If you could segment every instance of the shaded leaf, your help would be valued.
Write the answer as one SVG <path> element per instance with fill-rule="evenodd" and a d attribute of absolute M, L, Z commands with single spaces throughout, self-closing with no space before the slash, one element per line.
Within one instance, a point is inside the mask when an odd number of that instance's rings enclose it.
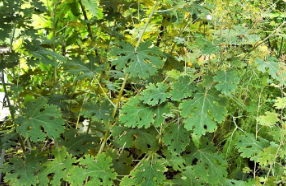
<path fill-rule="evenodd" d="M 15 121 L 16 124 L 20 124 L 18 128 L 17 126 L 17 130 L 21 135 L 29 137 L 32 141 L 37 142 L 39 138 L 39 141 L 44 141 L 46 136 L 50 138 L 58 138 L 60 133 L 64 132 L 64 120 L 61 119 L 61 111 L 56 108 L 58 107 L 51 105 L 47 105 L 47 100 L 44 98 L 39 98 L 36 100 L 27 102 L 25 105 L 25 108 L 23 108 L 23 115 L 17 117 Z M 41 126 L 43 129 L 42 131 Z"/>
<path fill-rule="evenodd" d="M 88 63 L 84 63 L 79 56 L 75 57 L 72 57 L 74 58 L 63 65 L 71 69 L 67 69 L 66 71 L 71 73 L 72 74 L 77 76 L 77 79 L 82 79 L 86 77 L 89 79 L 91 79 L 95 77 L 100 73 L 106 69 L 106 66 L 104 65 L 98 65 L 98 66 L 95 64 L 99 63 L 99 58 L 95 58 L 91 55 L 87 57 L 89 57 L 89 61 Z"/>
<path fill-rule="evenodd" d="M 38 172 L 39 172 L 44 169 L 43 164 L 47 161 L 47 157 L 46 157 L 42 154 L 34 150 L 29 154 L 26 154 L 26 158 L 23 160 L 20 158 L 13 158 L 3 165 L 3 172 L 7 173 L 6 174 L 4 178 L 5 182 L 9 182 L 9 184 L 14 186 L 31 185 L 37 185 L 38 181 Z"/>
<path fill-rule="evenodd" d="M 54 173 L 54 175 L 50 183 L 52 185 L 61 185 L 62 180 L 67 180 L 68 172 L 68 171 L 72 169 L 73 165 L 71 165 L 77 162 L 76 160 L 72 158 L 72 155 L 70 155 L 66 152 L 66 148 L 64 146 L 60 151 L 57 147 L 57 149 L 52 150 L 52 154 L 54 157 L 55 158 L 51 161 L 46 162 L 43 166 L 45 166 L 45 169 L 41 172 L 39 176 L 41 186 L 42 185 L 48 185 L 48 175 L 52 173 Z"/>
<path fill-rule="evenodd" d="M 85 186 L 104 185 L 112 185 L 113 181 L 116 177 L 116 173 L 115 173 L 113 168 L 111 168 L 112 166 L 112 159 L 108 156 L 107 156 L 103 153 L 97 155 L 96 160 L 95 158 L 88 155 L 86 155 L 82 158 L 79 159 L 80 165 L 83 167 L 75 167 L 69 171 L 70 176 L 71 175 L 68 179 L 72 184 L 73 185 L 82 185 L 88 176 L 90 178 Z"/>
<path fill-rule="evenodd" d="M 69 129 L 71 130 L 66 130 L 63 134 L 64 139 L 62 138 L 57 139 L 58 142 L 60 146 L 64 146 L 67 150 L 67 152 L 73 155 L 78 155 L 86 153 L 90 149 L 94 148 L 94 144 L 93 146 L 92 143 L 97 141 L 97 137 L 93 137 L 89 134 L 84 133 L 78 134 L 78 130 L 73 128 Z"/>

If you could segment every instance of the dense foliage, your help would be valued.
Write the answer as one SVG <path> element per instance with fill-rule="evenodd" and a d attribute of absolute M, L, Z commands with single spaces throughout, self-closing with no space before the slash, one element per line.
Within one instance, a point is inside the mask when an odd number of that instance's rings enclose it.
<path fill-rule="evenodd" d="M 286 100 L 284 91 L 286 83 L 285 44 L 285 1 L 255 0 L 104 0 L 0 0 L 0 46 L 9 50 L 0 54 L 1 90 L 7 94 L 6 103 L 10 110 L 10 116 L 1 125 L 1 139 L 0 148 L 5 154 L 1 182 L 12 186 L 29 185 L 144 185 L 148 186 L 165 185 L 240 185 L 286 185 L 286 131 L 285 114 Z M 8 83 L 4 83 L 4 73 L 8 75 Z"/>

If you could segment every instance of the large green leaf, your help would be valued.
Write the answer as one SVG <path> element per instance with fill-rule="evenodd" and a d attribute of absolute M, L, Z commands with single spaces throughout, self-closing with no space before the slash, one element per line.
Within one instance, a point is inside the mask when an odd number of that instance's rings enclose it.
<path fill-rule="evenodd" d="M 43 164 L 47 161 L 47 157 L 42 153 L 40 153 L 36 151 L 32 151 L 30 154 L 26 153 L 26 157 L 24 160 L 21 158 L 13 158 L 8 161 L 10 162 L 5 163 L 3 167 L 3 172 L 7 173 L 6 174 L 4 178 L 5 182 L 9 182 L 9 184 L 14 186 L 33 185 L 37 185 L 38 181 L 38 172 L 44 169 L 44 168 Z"/>
<path fill-rule="evenodd" d="M 114 47 L 110 52 L 111 55 L 115 56 L 119 55 L 116 59 L 112 61 L 112 64 L 115 65 L 118 70 L 122 70 L 124 68 L 128 74 L 129 72 L 131 77 L 138 77 L 145 79 L 149 78 L 151 75 L 155 75 L 157 73 L 157 69 L 162 67 L 163 63 L 163 61 L 159 58 L 162 54 L 162 52 L 156 47 L 151 47 L 152 43 L 150 42 L 141 43 L 135 52 L 135 47 L 128 43 L 121 42 L 119 43 L 122 48 Z"/>
<path fill-rule="evenodd" d="M 214 81 L 219 83 L 215 86 L 217 90 L 221 91 L 222 93 L 226 95 L 230 95 L 231 92 L 234 92 L 237 87 L 236 84 L 240 83 L 239 82 L 239 78 L 237 72 L 238 71 L 232 70 L 230 70 L 226 71 L 219 71 L 215 73 L 218 75 L 214 76 Z"/>
<path fill-rule="evenodd" d="M 29 137 L 32 141 L 37 142 L 39 138 L 39 141 L 44 141 L 46 136 L 50 138 L 58 138 L 64 130 L 64 121 L 61 117 L 61 111 L 55 106 L 51 105 L 47 105 L 47 100 L 44 98 L 39 98 L 36 100 L 27 102 L 22 111 L 24 113 L 16 118 L 15 123 L 18 124 L 17 130 L 21 135 Z M 41 126 L 43 129 L 42 131 Z"/>
<path fill-rule="evenodd" d="M 40 181 L 40 185 L 48 185 L 48 175 L 53 173 L 54 175 L 52 181 L 49 183 L 52 185 L 61 185 L 61 180 L 67 180 L 69 170 L 71 170 L 73 166 L 72 164 L 76 163 L 77 162 L 76 159 L 72 158 L 72 155 L 70 155 L 66 152 L 66 148 L 64 147 L 60 150 L 57 148 L 53 150 L 52 149 L 52 154 L 54 157 L 55 158 L 51 161 L 46 162 L 43 166 L 46 168 L 40 173 L 39 177 Z"/>
<path fill-rule="evenodd" d="M 169 108 L 167 103 L 161 104 L 158 106 L 151 107 L 147 105 L 146 105 L 140 101 L 138 96 L 132 98 L 131 97 L 129 101 L 126 105 L 125 104 L 121 110 L 120 115 L 120 120 L 125 126 L 130 127 L 136 127 L 140 128 L 143 127 L 147 128 L 151 126 L 152 123 L 156 126 L 160 126 L 160 124 L 164 122 L 165 118 L 164 119 L 163 114 L 166 114 L 170 112 L 170 108 Z"/>
<path fill-rule="evenodd" d="M 113 168 L 111 168 L 112 166 L 112 159 L 108 156 L 102 153 L 97 155 L 96 160 L 95 158 L 88 155 L 86 155 L 82 158 L 79 159 L 80 164 L 82 167 L 75 166 L 77 167 L 75 167 L 69 171 L 70 176 L 68 179 L 72 184 L 73 185 L 83 185 L 84 181 L 89 177 L 87 184 L 85 184 L 86 186 L 105 185 L 112 185 L 113 181 L 116 177 L 116 173 L 115 173 Z"/>
<path fill-rule="evenodd" d="M 69 72 L 74 75 L 79 79 L 82 79 L 86 77 L 89 79 L 95 78 L 96 76 L 97 75 L 106 69 L 106 66 L 104 65 L 97 65 L 98 62 L 99 64 L 99 59 L 97 56 L 96 58 L 90 55 L 88 57 L 88 63 L 84 63 L 79 56 L 71 58 L 73 59 L 69 61 L 63 66 L 70 68 L 66 71 Z"/>
<path fill-rule="evenodd" d="M 146 88 L 141 94 L 140 100 L 144 102 L 144 103 L 149 105 L 154 106 L 158 104 L 160 104 L 166 101 L 169 96 L 169 93 L 166 92 L 168 88 L 168 85 L 162 83 L 158 83 L 156 87 L 154 84 L 149 84 Z"/>
<path fill-rule="evenodd" d="M 200 85 L 198 93 L 194 94 L 194 99 L 184 101 L 180 106 L 181 110 L 182 108 L 181 115 L 188 118 L 184 120 L 186 130 L 193 130 L 195 135 L 201 136 L 208 132 L 213 132 L 216 128 L 216 123 L 215 121 L 219 122 L 223 121 L 227 112 L 225 108 L 226 103 L 226 99 L 223 97 L 219 97 L 219 92 L 212 88 L 211 90 L 204 90 Z"/>
<path fill-rule="evenodd" d="M 164 131 L 164 135 L 163 140 L 164 144 L 167 145 L 169 150 L 173 153 L 180 153 L 185 150 L 186 146 L 189 144 L 190 140 L 189 135 L 190 137 L 190 132 L 187 131 L 183 126 L 183 125 L 176 124 L 174 123 L 175 124 L 170 124 L 170 126 Z"/>
<path fill-rule="evenodd" d="M 196 178 L 200 178 L 206 182 L 211 184 L 214 185 L 218 185 L 218 183 L 224 183 L 227 175 L 226 166 L 229 164 L 224 159 L 222 155 L 217 153 L 215 148 L 212 143 L 208 142 L 208 139 L 205 138 L 201 143 L 200 149 L 195 146 L 190 147 L 190 154 L 183 156 L 186 160 L 186 162 L 192 162 L 196 161 L 195 165 L 193 165 L 194 174 Z"/>
<path fill-rule="evenodd" d="M 165 166 L 159 161 L 159 162 L 154 160 L 152 163 L 152 161 L 144 160 L 140 166 L 138 166 L 138 168 L 131 172 L 131 178 L 127 176 L 126 175 L 121 184 L 122 185 L 129 185 L 130 183 L 134 183 L 135 185 L 148 186 L 155 186 L 162 185 L 166 178 L 164 175 L 164 173 L 166 170 Z"/>

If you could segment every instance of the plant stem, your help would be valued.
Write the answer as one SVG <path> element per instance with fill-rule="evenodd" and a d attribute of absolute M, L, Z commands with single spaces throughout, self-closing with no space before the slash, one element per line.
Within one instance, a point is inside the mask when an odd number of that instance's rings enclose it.
<path fill-rule="evenodd" d="M 20 144 L 24 154 L 25 154 L 25 146 L 23 140 L 21 136 L 17 131 L 16 128 L 17 130 L 17 127 L 15 123 L 14 122 L 15 120 L 15 110 L 13 109 L 11 104 L 10 101 L 8 94 L 8 93 L 5 82 L 4 75 L 4 70 L 1 71 L 2 79 L 1 77 L 2 84 L 4 91 L 7 101 L 10 113 L 12 118 L 12 123 L 13 121 L 15 128 L 15 132 L 17 132 L 17 134 L 19 138 Z M 2 57 L 1 55 L 0 58 L 0 62 L 1 64 Z"/>
<path fill-rule="evenodd" d="M 129 75 L 129 74 L 128 72 L 125 76 L 124 80 L 119 93 L 118 97 L 116 101 L 116 105 L 115 106 L 111 117 L 114 119 L 119 105 L 124 89 L 126 83 Z M 107 141 L 111 126 L 112 126 L 112 122 L 110 121 L 109 121 L 107 130 L 106 131 L 104 138 L 99 151 L 98 154 L 99 154 L 103 151 L 106 141 Z"/>
<path fill-rule="evenodd" d="M 136 45 L 135 49 L 135 53 L 141 41 L 145 31 L 146 31 L 148 25 L 151 19 L 153 14 L 154 14 L 156 7 L 159 3 L 159 0 L 157 0 L 155 5 L 153 7 L 152 11 L 149 15 L 147 22 L 146 22 L 144 27 L 142 31 L 139 36 L 139 38 Z"/>
<path fill-rule="evenodd" d="M 53 19 L 52 29 L 53 33 L 53 37 L 56 37 L 56 12 L 58 4 L 58 1 L 53 1 L 53 9 L 52 13 Z M 57 81 L 57 61 L 54 57 L 54 87 L 53 92 L 56 93 Z M 53 52 L 55 52 L 55 46 L 53 43 L 52 50 L 53 48 Z"/>

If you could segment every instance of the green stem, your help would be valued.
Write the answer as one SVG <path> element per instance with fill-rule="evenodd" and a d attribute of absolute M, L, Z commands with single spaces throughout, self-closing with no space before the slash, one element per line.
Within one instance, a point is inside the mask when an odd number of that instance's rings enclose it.
<path fill-rule="evenodd" d="M 52 15 L 53 13 L 52 17 L 53 15 L 53 23 L 52 25 L 53 37 L 56 37 L 56 12 L 58 4 L 58 1 L 53 1 L 53 10 Z M 55 58 L 54 59 L 54 87 L 53 91 L 54 93 L 56 92 L 57 82 L 57 62 Z M 53 52 L 55 52 L 55 45 L 53 45 L 52 48 Z"/>
<path fill-rule="evenodd" d="M 116 101 L 116 105 L 115 106 L 112 114 L 112 118 L 114 119 L 119 105 L 124 89 L 126 83 L 129 75 L 129 74 L 128 72 L 125 76 L 124 80 L 119 93 L 118 97 Z M 112 124 L 111 120 L 108 124 L 108 128 L 107 129 L 102 143 L 100 149 L 98 153 L 99 154 L 103 151 L 104 147 L 109 135 L 110 129 L 112 125 Z"/>
<path fill-rule="evenodd" d="M 7 101 L 10 113 L 12 118 L 12 123 L 13 121 L 15 128 L 15 132 L 17 132 L 17 134 L 19 138 L 20 144 L 24 154 L 25 154 L 25 146 L 23 140 L 21 136 L 17 131 L 16 128 L 17 130 L 17 127 L 15 123 L 14 122 L 15 120 L 15 113 L 14 109 L 13 109 L 11 104 L 10 101 L 8 94 L 8 93 L 5 82 L 4 75 L 4 70 L 1 71 L 2 79 L 1 77 L 2 84 L 4 91 Z M 2 56 L 0 56 L 0 63 L 1 65 Z"/>
<path fill-rule="evenodd" d="M 146 22 L 144 27 L 142 31 L 139 36 L 139 38 L 136 45 L 135 49 L 135 53 L 141 41 L 145 31 L 146 31 L 148 25 L 151 20 L 153 14 L 154 14 L 156 7 L 159 3 L 159 1 L 157 1 L 155 5 L 153 7 L 152 11 L 149 15 L 147 22 Z"/>

